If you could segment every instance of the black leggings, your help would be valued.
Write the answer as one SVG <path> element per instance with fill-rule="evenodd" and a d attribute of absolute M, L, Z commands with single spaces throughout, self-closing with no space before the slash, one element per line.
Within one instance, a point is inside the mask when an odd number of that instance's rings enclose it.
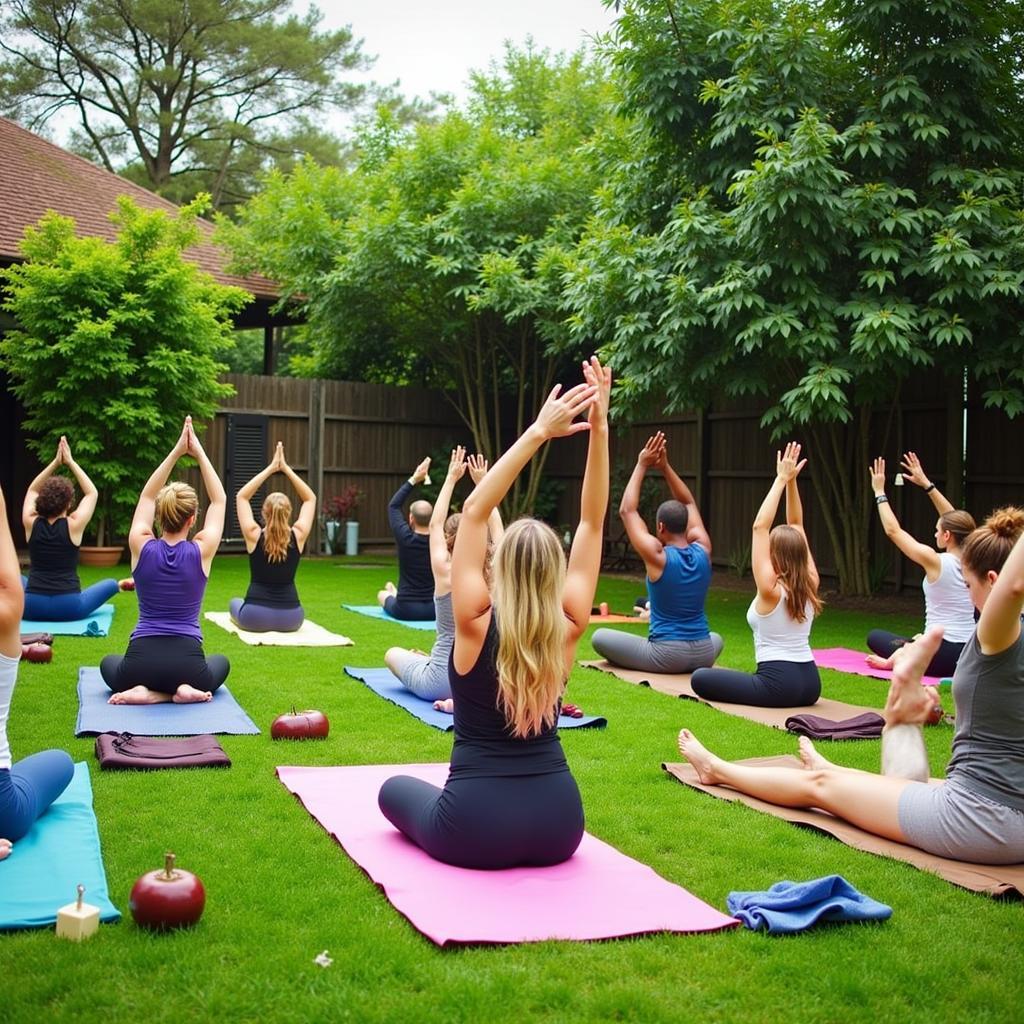
<path fill-rule="evenodd" d="M 706 700 L 776 708 L 795 707 L 814 704 L 821 695 L 821 684 L 817 665 L 813 662 L 791 662 L 772 660 L 758 663 L 756 673 L 750 674 L 723 668 L 701 668 L 692 673 L 691 684 L 696 695 Z"/>
<path fill-rule="evenodd" d="M 382 813 L 400 831 L 435 859 L 458 866 L 479 869 L 501 869 L 519 866 L 546 866 L 564 862 L 577 850 L 585 828 L 580 792 L 569 770 L 539 775 L 449 779 L 443 789 L 409 776 L 393 776 L 382 785 L 377 799 Z"/>
<path fill-rule="evenodd" d="M 943 640 L 938 650 L 925 670 L 925 675 L 941 677 L 952 677 L 964 644 Z M 877 629 L 871 631 L 867 638 L 867 645 L 872 652 L 884 658 L 889 658 L 901 647 L 911 642 L 911 638 L 901 636 L 885 630 Z"/>
<path fill-rule="evenodd" d="M 228 660 L 225 656 L 217 654 L 205 657 L 201 642 L 195 638 L 176 635 L 140 637 L 130 641 L 125 655 L 108 655 L 101 660 L 100 671 L 104 681 L 113 692 L 121 692 L 140 684 L 152 690 L 173 695 L 181 684 L 188 684 L 199 690 L 213 692 L 224 683 L 230 668 Z"/>
<path fill-rule="evenodd" d="M 383 606 L 386 612 L 394 618 L 409 621 L 429 621 L 436 619 L 436 611 L 433 598 L 427 601 L 410 600 L 401 598 L 391 595 L 386 598 Z"/>

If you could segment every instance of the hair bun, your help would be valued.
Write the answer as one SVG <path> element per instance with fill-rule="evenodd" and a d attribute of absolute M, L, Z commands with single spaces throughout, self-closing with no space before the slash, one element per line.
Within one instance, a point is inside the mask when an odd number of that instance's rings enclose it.
<path fill-rule="evenodd" d="M 985 526 L 998 536 L 1005 539 L 1014 540 L 1024 531 L 1024 509 L 1013 506 L 1006 506 L 993 511 L 985 522 Z"/>

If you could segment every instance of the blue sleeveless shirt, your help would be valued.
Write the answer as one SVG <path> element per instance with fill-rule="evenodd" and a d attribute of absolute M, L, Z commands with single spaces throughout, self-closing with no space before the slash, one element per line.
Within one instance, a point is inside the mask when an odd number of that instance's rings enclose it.
<path fill-rule="evenodd" d="M 705 639 L 711 634 L 704 610 L 704 605 L 711 578 L 711 564 L 707 552 L 696 543 L 685 547 L 665 546 L 666 561 L 663 573 L 657 581 L 647 580 L 650 610 L 649 640 L 653 642 L 672 641 L 689 641 Z"/>

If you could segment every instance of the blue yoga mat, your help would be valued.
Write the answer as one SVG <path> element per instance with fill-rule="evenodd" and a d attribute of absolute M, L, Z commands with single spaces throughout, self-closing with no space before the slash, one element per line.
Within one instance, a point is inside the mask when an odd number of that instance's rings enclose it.
<path fill-rule="evenodd" d="M 451 731 L 453 727 L 453 716 L 433 709 L 432 702 L 421 699 L 403 686 L 387 668 L 363 668 L 345 666 L 345 673 L 361 682 L 378 695 L 402 708 L 428 725 L 443 731 Z M 607 724 L 606 718 L 595 716 L 586 716 L 577 719 L 562 715 L 558 718 L 558 728 L 604 728 Z"/>
<path fill-rule="evenodd" d="M 85 902 L 99 908 L 102 921 L 117 921 L 121 915 L 109 899 L 87 763 L 76 763 L 73 779 L 65 791 L 37 821 L 27 836 L 15 843 L 11 855 L 0 864 L 0 929 L 32 928 L 54 924 L 59 908 L 76 900 L 78 883 L 85 887 Z"/>
<path fill-rule="evenodd" d="M 79 671 L 78 691 L 79 709 L 75 731 L 76 736 L 93 735 L 108 731 L 125 732 L 148 736 L 188 736 L 210 733 L 255 735 L 261 732 L 233 697 L 226 684 L 215 690 L 212 701 L 194 704 L 112 705 L 107 703 L 111 693 L 96 667 L 81 667 Z"/>
<path fill-rule="evenodd" d="M 398 619 L 390 615 L 379 605 L 372 605 L 368 606 L 343 604 L 342 607 L 348 610 L 371 618 L 380 619 L 415 629 L 436 631 L 436 620 L 415 621 Z"/>
<path fill-rule="evenodd" d="M 59 622 L 39 621 L 23 619 L 20 625 L 20 632 L 24 634 L 39 632 L 44 632 L 56 635 L 73 635 L 103 637 L 107 636 L 110 630 L 115 609 L 113 604 L 103 604 L 89 616 L 83 619 Z"/>

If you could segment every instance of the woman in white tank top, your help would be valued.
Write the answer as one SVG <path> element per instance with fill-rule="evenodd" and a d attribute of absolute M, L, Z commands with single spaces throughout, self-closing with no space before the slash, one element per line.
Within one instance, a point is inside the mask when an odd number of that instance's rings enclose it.
<path fill-rule="evenodd" d="M 904 478 L 921 486 L 929 496 L 939 513 L 935 531 L 935 548 L 918 541 L 901 527 L 885 493 L 885 459 L 877 458 L 871 468 L 871 482 L 883 529 L 900 551 L 924 570 L 925 630 L 936 625 L 944 628 L 943 642 L 926 669 L 926 675 L 948 677 L 952 675 L 964 644 L 971 636 L 975 627 L 974 609 L 960 566 L 960 548 L 976 525 L 969 513 L 955 509 L 927 478 L 915 453 L 908 451 L 903 460 Z M 874 629 L 867 636 L 867 645 L 873 653 L 866 660 L 875 667 L 891 669 L 893 653 L 912 639 L 881 629 Z"/>
<path fill-rule="evenodd" d="M 758 590 L 746 616 L 753 633 L 757 671 L 752 674 L 721 668 L 700 668 L 693 673 L 691 683 L 696 694 L 706 700 L 770 707 L 800 707 L 817 702 L 822 687 L 809 642 L 811 625 L 822 604 L 818 596 L 818 572 L 804 532 L 802 506 L 796 479 L 807 460 L 800 460 L 800 444 L 789 443 L 784 453 L 777 455 L 777 475 L 754 520 L 752 539 L 752 567 Z M 771 528 L 784 492 L 786 496 L 786 525 Z"/>

